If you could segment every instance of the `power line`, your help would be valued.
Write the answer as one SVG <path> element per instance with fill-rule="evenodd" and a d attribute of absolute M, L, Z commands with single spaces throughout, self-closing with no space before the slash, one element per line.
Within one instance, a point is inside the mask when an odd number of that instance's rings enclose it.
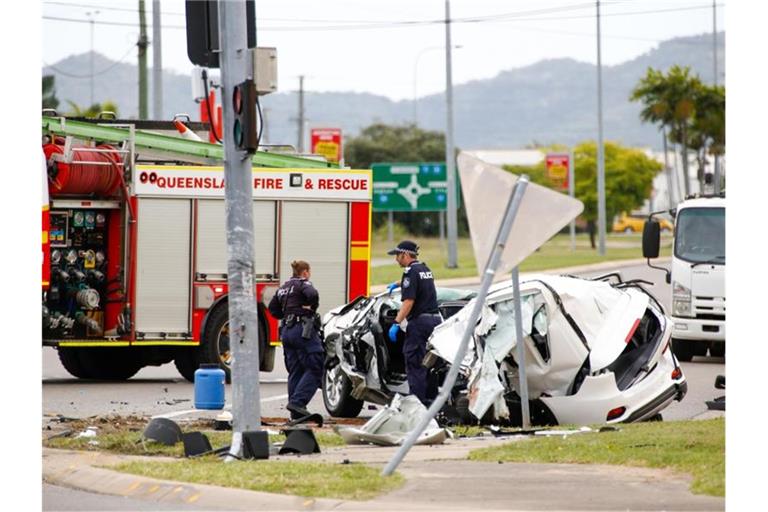
<path fill-rule="evenodd" d="M 444 22 L 444 20 L 389 20 L 385 21 L 379 20 L 355 20 L 321 19 L 281 18 L 270 18 L 260 18 L 260 21 L 294 22 L 313 23 L 362 23 L 366 24 L 395 23 L 409 23 L 430 22 L 437 21 Z M 565 5 L 541 9 L 535 9 L 483 16 L 476 17 L 477 19 L 504 16 L 532 15 L 591 8 L 592 2 L 572 5 Z M 89 8 L 97 8 L 108 11 L 132 12 L 139 13 L 137 8 L 112 7 L 92 4 L 88 4 L 54 1 L 43 1 L 44 4 L 66 7 Z M 178 12 L 162 11 L 161 15 L 181 16 L 185 16 L 185 13 Z M 629 0 L 616 0 L 608 3 L 615 4 L 623 3 Z"/>
<path fill-rule="evenodd" d="M 343 24 L 310 27 L 304 26 L 260 27 L 260 30 L 271 32 L 363 30 L 386 28 L 398 28 L 435 25 L 441 25 L 446 22 L 441 19 L 424 20 L 376 21 L 308 20 L 291 20 L 289 21 L 311 23 L 324 22 L 341 23 Z M 595 14 L 546 17 L 523 17 L 550 13 L 563 12 L 591 8 L 593 4 L 580 4 L 527 11 L 521 11 L 482 16 L 459 18 L 452 19 L 450 23 L 498 23 L 540 21 L 559 21 L 594 18 Z M 711 5 L 701 5 L 666 8 L 651 10 L 617 12 L 604 14 L 601 16 L 628 16 L 710 9 Z M 58 21 L 89 23 L 89 20 L 43 15 L 42 19 Z M 137 27 L 139 23 L 106 21 L 97 21 L 94 23 L 106 25 Z M 163 28 L 174 29 L 186 29 L 186 25 L 164 25 Z M 68 4 L 60 3 L 58 4 L 85 7 L 89 4 Z M 132 9 L 109 8 L 114 10 L 135 11 Z M 265 19 L 261 21 L 278 21 Z M 623 3 L 618 1 L 613 4 Z"/>

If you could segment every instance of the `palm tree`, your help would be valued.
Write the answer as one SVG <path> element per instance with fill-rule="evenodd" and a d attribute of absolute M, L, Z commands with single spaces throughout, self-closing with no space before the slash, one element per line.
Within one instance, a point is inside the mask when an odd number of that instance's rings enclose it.
<path fill-rule="evenodd" d="M 711 86 L 703 85 L 697 92 L 695 99 L 696 115 L 690 128 L 688 144 L 690 148 L 696 150 L 699 167 L 698 173 L 699 179 L 703 181 L 704 175 L 704 167 L 707 154 L 714 156 L 723 156 L 725 149 L 725 91 L 723 86 Z"/>
<path fill-rule="evenodd" d="M 690 76 L 690 67 L 681 67 L 676 65 L 671 67 L 666 75 L 662 71 L 649 68 L 645 77 L 641 79 L 629 98 L 633 101 L 643 101 L 644 107 L 641 112 L 641 119 L 645 122 L 658 123 L 669 130 L 669 140 L 681 144 L 685 190 L 686 195 L 690 194 L 689 185 L 688 158 L 689 131 L 695 115 L 695 100 L 697 91 L 703 86 L 698 76 Z"/>
<path fill-rule="evenodd" d="M 66 101 L 70 106 L 72 110 L 65 115 L 76 117 L 94 118 L 98 117 L 101 112 L 114 112 L 117 116 L 118 108 L 114 102 L 106 101 L 103 103 L 96 103 L 85 109 L 84 109 L 75 103 L 69 100 Z"/>

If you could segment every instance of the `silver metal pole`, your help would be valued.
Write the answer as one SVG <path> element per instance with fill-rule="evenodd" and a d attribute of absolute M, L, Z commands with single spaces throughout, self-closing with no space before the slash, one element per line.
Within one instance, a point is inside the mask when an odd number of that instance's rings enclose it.
<path fill-rule="evenodd" d="M 718 75 L 717 42 L 717 34 L 716 11 L 716 0 L 713 0 L 712 6 L 713 10 L 712 12 L 713 18 L 713 51 L 714 85 L 717 86 L 718 84 Z"/>
<path fill-rule="evenodd" d="M 445 0 L 446 23 L 446 111 L 447 115 L 446 124 L 446 159 L 447 181 L 447 214 L 448 248 L 448 268 L 457 268 L 457 201 L 455 157 L 453 125 L 453 102 L 452 79 L 452 51 L 450 25 L 450 9 L 449 0 Z"/>
<path fill-rule="evenodd" d="M 599 0 L 596 1 L 597 17 L 597 65 L 598 119 L 597 163 L 598 226 L 598 254 L 602 256 L 606 255 L 605 237 L 606 239 L 606 214 L 605 181 L 605 171 L 603 137 L 602 87 L 601 48 L 600 7 Z"/>
<path fill-rule="evenodd" d="M 450 395 L 466 352 L 469 341 L 478 319 L 494 277 L 521 202 L 529 181 L 528 176 L 524 175 L 519 178 L 513 190 L 497 236 L 495 245 L 487 264 L 478 294 L 474 301 L 474 305 L 467 323 L 467 327 L 464 333 L 455 357 L 442 385 L 438 396 L 421 419 L 419 423 L 409 434 L 398 450 L 382 471 L 383 476 L 391 475 L 395 470 L 431 420 L 442 407 Z"/>
<path fill-rule="evenodd" d="M 714 85 L 718 86 L 718 66 L 717 43 L 716 3 L 716 0 L 713 0 L 713 56 L 714 78 Z M 714 155 L 714 194 L 720 194 L 721 188 L 721 172 L 719 155 Z"/>
<path fill-rule="evenodd" d="M 572 148 L 569 152 L 569 166 L 568 170 L 569 174 L 568 178 L 569 182 L 569 195 L 571 198 L 575 198 L 575 169 L 574 152 Z M 570 238 L 571 251 L 574 252 L 576 248 L 575 231 L 575 219 L 572 219 L 569 226 Z"/>
<path fill-rule="evenodd" d="M 664 165 L 665 173 L 667 178 L 668 198 L 668 208 L 672 208 L 677 204 L 674 200 L 673 182 L 672 175 L 672 170 L 669 165 L 668 160 L 668 153 L 666 131 L 664 127 L 662 127 L 663 144 L 664 158 Z"/>
<path fill-rule="evenodd" d="M 439 235 L 441 248 L 444 250 L 445 248 L 445 211 L 438 211 L 439 229 Z"/>
<path fill-rule="evenodd" d="M 673 166 L 674 170 L 675 182 L 677 190 L 677 196 L 680 201 L 687 195 L 687 191 L 685 192 L 685 196 L 680 184 L 680 170 L 678 166 L 678 156 L 677 145 L 673 144 L 672 150 L 673 158 Z"/>
<path fill-rule="evenodd" d="M 162 86 L 162 55 L 161 32 L 161 21 L 160 0 L 153 0 L 152 7 L 152 18 L 153 34 L 152 38 L 153 58 L 153 118 L 156 120 L 162 119 L 163 115 Z"/>
<path fill-rule="evenodd" d="M 522 328 L 522 314 L 521 310 L 519 280 L 519 271 L 517 266 L 512 269 L 513 292 L 515 323 L 517 361 L 518 365 L 519 384 L 521 404 L 522 426 L 523 429 L 529 429 L 531 425 L 530 420 L 530 415 L 528 397 L 529 399 L 526 373 L 525 350 Z"/>
<path fill-rule="evenodd" d="M 88 107 L 94 105 L 94 80 L 95 76 L 94 63 L 94 17 L 99 14 L 99 10 L 91 11 L 85 13 L 89 17 L 90 27 L 90 104 Z"/>
<path fill-rule="evenodd" d="M 417 84 L 418 64 L 419 58 L 423 52 L 420 52 L 417 56 L 414 66 L 413 89 L 413 115 L 414 117 L 413 122 L 414 126 L 418 127 L 418 111 L 417 88 Z"/>
<path fill-rule="evenodd" d="M 299 154 L 303 154 L 305 152 L 304 147 L 304 126 L 305 122 L 304 103 L 304 77 L 302 74 L 299 78 L 299 98 L 298 129 L 298 134 L 297 147 Z"/>
<path fill-rule="evenodd" d="M 233 439 L 230 454 L 238 456 L 242 454 L 242 432 L 256 430 L 261 426 L 260 415 L 258 328 L 258 312 L 255 298 L 253 277 L 254 257 L 252 170 L 250 155 L 237 149 L 229 129 L 224 132 L 225 194 L 226 224 L 227 230 L 230 345 L 233 354 L 232 367 L 232 393 Z M 224 124 L 230 127 L 234 122 L 233 104 L 229 99 L 236 85 L 245 80 L 252 73 L 246 39 L 246 8 L 244 0 L 219 2 L 219 29 L 221 53 L 220 57 Z"/>
<path fill-rule="evenodd" d="M 388 242 L 390 245 L 393 243 L 394 219 L 393 212 L 394 211 L 390 210 L 386 213 L 388 213 Z"/>

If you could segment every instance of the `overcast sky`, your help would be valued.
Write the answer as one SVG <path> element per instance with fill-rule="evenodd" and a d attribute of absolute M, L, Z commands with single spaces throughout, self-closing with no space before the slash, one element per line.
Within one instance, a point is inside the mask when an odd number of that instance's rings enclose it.
<path fill-rule="evenodd" d="M 445 86 L 445 57 L 444 0 L 256 0 L 258 45 L 277 47 L 280 91 L 296 90 L 299 75 L 305 75 L 305 87 L 311 91 L 346 91 L 369 92 L 403 100 L 441 91 Z M 585 62 L 596 62 L 596 2 L 580 0 L 451 0 L 452 45 L 461 47 L 454 50 L 453 69 L 454 84 L 492 77 L 501 72 L 548 58 L 570 57 Z M 138 0 L 43 0 L 42 5 L 42 63 L 49 66 L 70 55 L 88 52 L 91 46 L 89 19 L 93 19 L 93 48 L 112 59 L 136 64 L 136 43 L 138 36 Z M 610 65 L 627 61 L 655 47 L 659 42 L 673 37 L 711 32 L 713 27 L 713 2 L 709 0 L 611 0 L 602 2 L 603 64 Z M 163 67 L 188 74 L 192 66 L 186 55 L 184 0 L 161 0 Z M 724 1 L 717 0 L 717 30 L 724 30 Z M 152 0 L 146 0 L 148 36 L 152 37 Z"/>

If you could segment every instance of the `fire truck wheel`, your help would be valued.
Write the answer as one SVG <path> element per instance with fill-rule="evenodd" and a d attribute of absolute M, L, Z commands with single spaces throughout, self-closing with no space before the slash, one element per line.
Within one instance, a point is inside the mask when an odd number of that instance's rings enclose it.
<path fill-rule="evenodd" d="M 259 331 L 258 335 L 259 339 L 259 349 L 260 371 L 269 372 L 273 371 L 274 367 L 275 353 L 275 346 L 270 346 L 267 342 L 267 335 L 265 325 L 265 320 L 260 314 L 258 323 Z"/>
<path fill-rule="evenodd" d="M 60 347 L 58 349 L 58 355 L 61 362 L 65 369 L 73 376 L 79 378 L 91 378 L 91 376 L 82 363 L 80 357 L 80 351 L 83 349 Z"/>
<path fill-rule="evenodd" d="M 205 330 L 202 335 L 199 363 L 205 363 L 218 364 L 225 371 L 227 384 L 231 382 L 230 364 L 232 357 L 229 336 L 229 318 L 228 303 L 223 303 L 210 312 L 206 324 Z M 265 357 L 267 350 L 275 350 L 267 345 L 265 329 L 263 319 L 259 317 L 259 340 L 260 370 L 265 371 L 272 371 L 268 368 L 269 359 Z M 274 354 L 272 354 L 272 366 L 274 366 Z"/>
<path fill-rule="evenodd" d="M 227 384 L 231 382 L 231 374 L 229 364 L 231 360 L 231 354 L 229 344 L 228 303 L 224 302 L 211 311 L 209 311 L 204 331 L 201 336 L 201 343 L 198 361 L 201 364 L 217 364 L 225 371 Z"/>
<path fill-rule="evenodd" d="M 190 382 L 194 382 L 194 373 L 199 367 L 197 350 L 184 349 L 186 350 L 179 350 L 174 359 L 174 364 L 181 375 Z"/>
<path fill-rule="evenodd" d="M 128 348 L 93 348 L 86 350 L 82 350 L 80 356 L 82 363 L 90 377 L 95 379 L 116 381 L 128 379 L 137 373 L 143 366 L 143 364 L 135 350 Z"/>

